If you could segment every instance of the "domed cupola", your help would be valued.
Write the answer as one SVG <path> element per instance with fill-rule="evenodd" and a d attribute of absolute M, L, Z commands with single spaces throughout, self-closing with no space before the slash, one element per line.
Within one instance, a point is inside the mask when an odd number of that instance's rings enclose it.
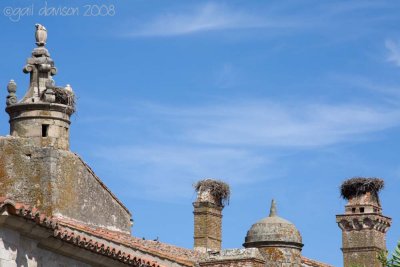
<path fill-rule="evenodd" d="M 269 216 L 253 224 L 247 233 L 243 246 L 247 248 L 259 248 L 260 251 L 266 259 L 266 261 L 274 264 L 279 262 L 288 263 L 292 266 L 300 266 L 301 262 L 301 250 L 303 246 L 300 233 L 294 224 L 278 216 L 277 213 L 276 202 L 272 200 L 270 212 Z"/>

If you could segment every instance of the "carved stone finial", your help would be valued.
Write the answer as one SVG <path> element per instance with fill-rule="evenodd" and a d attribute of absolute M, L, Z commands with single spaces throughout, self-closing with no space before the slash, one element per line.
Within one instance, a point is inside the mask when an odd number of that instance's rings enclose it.
<path fill-rule="evenodd" d="M 7 86 L 7 89 L 9 93 L 16 93 L 16 90 L 17 86 L 14 80 L 11 79 Z"/>
<path fill-rule="evenodd" d="M 6 102 L 7 106 L 12 105 L 17 103 L 17 98 L 15 93 L 16 93 L 17 86 L 14 80 L 10 80 L 10 81 L 7 86 L 8 94 Z"/>
<path fill-rule="evenodd" d="M 272 199 L 270 211 L 269 217 L 272 217 L 277 216 L 277 210 L 276 203 L 274 199 Z"/>
<path fill-rule="evenodd" d="M 37 46 L 41 47 L 46 45 L 47 37 L 47 30 L 43 25 L 39 24 L 35 24 L 36 30 L 35 34 L 36 42 Z"/>

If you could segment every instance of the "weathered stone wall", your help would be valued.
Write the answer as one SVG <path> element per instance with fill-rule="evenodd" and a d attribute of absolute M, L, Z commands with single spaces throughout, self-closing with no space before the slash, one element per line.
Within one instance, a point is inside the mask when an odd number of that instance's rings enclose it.
<path fill-rule="evenodd" d="M 301 250 L 296 248 L 284 247 L 260 247 L 259 249 L 265 260 L 265 266 L 272 267 L 301 267 Z"/>
<path fill-rule="evenodd" d="M 381 250 L 386 250 L 385 239 L 385 233 L 372 229 L 363 229 L 365 230 L 353 231 L 343 231 L 342 235 L 343 247 L 342 249 L 344 258 L 344 267 L 350 267 L 356 265 L 368 267 L 381 267 L 381 265 L 377 258 Z"/>
<path fill-rule="evenodd" d="M 64 105 L 48 103 L 31 103 L 25 104 L 23 103 L 14 105 L 6 108 L 10 115 L 10 135 L 17 137 L 28 137 L 32 139 L 36 146 L 49 147 L 60 149 L 68 150 L 69 146 L 70 108 Z"/>
<path fill-rule="evenodd" d="M 382 267 L 382 265 L 377 258 L 379 254 L 379 252 L 373 249 L 369 250 L 363 251 L 359 251 L 361 250 L 355 252 L 343 253 L 344 261 L 344 266 L 347 267 L 361 266 L 364 267 Z"/>
<path fill-rule="evenodd" d="M 90 267 L 91 265 L 76 260 L 38 247 L 38 241 L 22 235 L 17 231 L 2 227 L 0 227 L 0 267 L 36 267 L 40 266 L 57 267 Z"/>
<path fill-rule="evenodd" d="M 35 145 L 33 140 L 29 138 L 0 137 L 0 195 L 10 197 L 16 201 L 26 203 L 36 207 L 49 216 L 61 216 L 77 220 L 85 223 L 130 233 L 131 217 L 129 212 L 95 175 L 89 167 L 76 155 L 70 151 L 39 147 Z"/>
<path fill-rule="evenodd" d="M 211 262 L 200 263 L 200 266 L 203 267 L 258 267 L 271 266 L 269 265 L 264 265 L 264 263 L 263 262 L 252 259 L 247 259 L 243 260 L 223 260 L 219 261 Z"/>
<path fill-rule="evenodd" d="M 216 205 L 210 202 L 193 202 L 194 210 L 194 248 L 200 251 L 205 252 L 209 250 L 213 251 L 217 251 L 221 250 L 222 230 L 222 207 Z"/>
<path fill-rule="evenodd" d="M 231 267 L 259 267 L 270 266 L 265 264 L 264 260 L 258 249 L 254 248 L 246 248 L 244 249 L 229 249 L 220 251 L 216 253 L 209 253 L 207 257 L 199 262 L 200 267 L 226 267 L 224 266 Z"/>
<path fill-rule="evenodd" d="M 385 236 L 386 234 L 381 232 L 374 229 L 364 229 L 359 231 L 353 230 L 355 231 L 343 231 L 342 236 L 342 240 L 343 248 L 357 248 L 370 247 L 368 246 L 375 247 L 378 249 L 386 249 L 385 240 Z"/>
<path fill-rule="evenodd" d="M 263 257 L 260 253 L 258 249 L 254 248 L 246 248 L 242 249 L 232 249 L 222 250 L 218 252 L 209 253 L 206 257 L 199 262 L 200 267 L 221 267 L 225 266 L 232 267 L 261 267 L 266 266 Z"/>

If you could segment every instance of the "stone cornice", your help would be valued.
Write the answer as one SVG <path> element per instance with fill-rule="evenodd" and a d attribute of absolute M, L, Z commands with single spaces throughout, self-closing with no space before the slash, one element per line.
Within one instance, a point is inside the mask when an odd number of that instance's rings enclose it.
<path fill-rule="evenodd" d="M 391 218 L 379 214 L 373 213 L 368 213 L 364 214 L 360 214 L 336 215 L 336 221 L 341 229 L 344 231 L 350 231 L 371 230 L 376 230 L 381 232 L 385 234 L 391 225 Z"/>
<path fill-rule="evenodd" d="M 10 115 L 15 112 L 25 111 L 38 110 L 58 111 L 64 113 L 68 115 L 72 115 L 73 114 L 75 110 L 71 107 L 67 105 L 55 103 L 48 103 L 41 102 L 37 103 L 20 103 L 8 106 L 5 111 L 10 114 Z"/>

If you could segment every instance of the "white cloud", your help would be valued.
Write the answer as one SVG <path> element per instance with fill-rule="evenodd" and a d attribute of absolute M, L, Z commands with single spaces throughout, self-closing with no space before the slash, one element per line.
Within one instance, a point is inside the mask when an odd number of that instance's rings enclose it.
<path fill-rule="evenodd" d="M 133 30 L 129 35 L 134 36 L 172 36 L 196 33 L 196 32 L 209 31 L 232 29 L 255 28 L 264 27 L 278 26 L 278 24 L 272 24 L 267 22 L 265 18 L 250 14 L 245 13 L 241 11 L 231 9 L 226 6 L 212 3 L 208 3 L 208 4 L 198 7 L 191 12 L 183 14 L 170 14 L 158 16 L 151 21 L 146 23 L 138 28 Z"/>
<path fill-rule="evenodd" d="M 367 139 L 374 133 L 400 125 L 400 110 L 394 108 L 353 104 L 315 104 L 275 103 L 265 100 L 253 100 L 195 107 L 177 107 L 147 104 L 143 105 L 121 105 L 136 107 L 134 112 L 122 112 L 115 110 L 120 114 L 129 114 L 136 113 L 136 117 L 143 117 L 151 125 L 162 125 L 164 132 L 158 128 L 156 135 L 149 127 L 147 135 L 151 142 L 147 143 L 133 141 L 120 145 L 94 147 L 92 153 L 119 173 L 114 174 L 124 180 L 124 184 L 141 192 L 141 197 L 174 200 L 190 197 L 191 191 L 187 189 L 198 179 L 209 177 L 227 180 L 233 187 L 268 179 L 277 178 L 287 172 L 278 162 L 287 155 L 302 149 L 318 151 L 320 148 L 345 142 L 359 142 Z M 116 129 L 127 134 L 126 129 Z M 125 124 L 115 124 L 123 128 Z M 122 116 L 122 120 L 127 120 Z M 162 136 L 157 135 L 161 132 Z"/>
<path fill-rule="evenodd" d="M 385 45 L 388 50 L 389 53 L 387 59 L 388 61 L 393 63 L 398 66 L 400 66 L 400 43 L 389 39 L 387 41 L 386 39 Z"/>
<path fill-rule="evenodd" d="M 262 157 L 250 151 L 243 149 L 208 147 L 206 146 L 198 147 L 191 145 L 183 146 L 179 144 L 173 145 L 169 144 L 161 145 L 154 144 L 146 146 L 141 145 L 135 146 L 105 147 L 97 148 L 95 155 L 123 171 L 122 177 L 118 179 L 124 179 L 124 184 L 130 184 L 130 186 L 141 192 L 144 197 L 171 199 L 186 197 L 190 197 L 192 184 L 200 179 L 207 178 L 221 179 L 228 182 L 233 185 L 253 183 L 261 177 L 251 176 L 249 175 L 260 166 L 268 165 L 270 161 L 265 155 Z"/>
<path fill-rule="evenodd" d="M 128 22 L 129 28 L 124 34 L 126 36 L 175 36 L 191 34 L 208 31 L 213 31 L 235 29 L 243 29 L 258 28 L 269 29 L 271 34 L 273 30 L 277 30 L 276 33 L 282 34 L 284 29 L 298 29 L 324 33 L 331 35 L 336 31 L 340 31 L 341 36 L 347 32 L 349 37 L 355 34 L 368 34 L 376 28 L 372 26 L 378 23 L 382 20 L 390 19 L 390 16 L 380 17 L 377 21 L 373 12 L 369 15 L 368 19 L 358 14 L 354 15 L 354 11 L 365 10 L 373 10 L 378 8 L 392 10 L 394 6 L 387 3 L 372 3 L 369 1 L 362 1 L 355 3 L 338 3 L 330 4 L 318 2 L 311 4 L 307 2 L 300 1 L 294 5 L 280 2 L 268 3 L 264 5 L 260 5 L 257 10 L 251 10 L 245 7 L 236 8 L 231 5 L 209 2 L 205 4 L 173 11 L 157 15 L 148 20 L 145 19 L 135 25 Z M 339 37 L 335 32 L 335 39 L 336 41 Z M 370 28 L 364 26 L 371 24 Z"/>
<path fill-rule="evenodd" d="M 335 105 L 321 104 L 279 104 L 268 101 L 250 101 L 248 102 L 234 103 L 212 106 L 186 108 L 152 107 L 153 111 L 163 113 L 165 119 L 173 121 L 174 125 L 180 132 L 180 137 L 187 141 L 202 144 L 213 144 L 233 146 L 255 146 L 292 147 L 313 147 L 324 146 L 338 143 L 358 140 L 371 133 L 387 129 L 398 125 L 400 121 L 400 110 L 378 107 L 350 104 Z"/>

